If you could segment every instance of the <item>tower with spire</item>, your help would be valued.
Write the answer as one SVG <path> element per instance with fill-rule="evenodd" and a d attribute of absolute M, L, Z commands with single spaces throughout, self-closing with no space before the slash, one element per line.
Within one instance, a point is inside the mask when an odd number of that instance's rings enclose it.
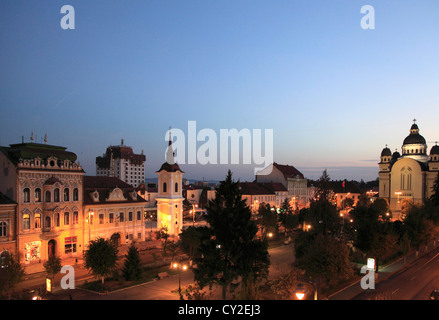
<path fill-rule="evenodd" d="M 171 130 L 169 130 L 169 141 L 165 157 L 165 162 L 161 165 L 160 169 L 156 172 L 158 176 L 158 193 L 156 198 L 157 202 L 157 227 L 159 228 L 166 227 L 168 234 L 171 236 L 177 237 L 182 230 L 183 222 L 183 202 L 184 198 L 182 195 L 182 178 L 184 173 L 174 159 L 174 153 L 172 145 L 172 141 Z"/>

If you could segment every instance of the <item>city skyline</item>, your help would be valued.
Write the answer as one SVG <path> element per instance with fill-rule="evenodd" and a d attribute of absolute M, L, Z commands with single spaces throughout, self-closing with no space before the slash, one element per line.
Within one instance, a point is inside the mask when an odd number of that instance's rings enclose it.
<path fill-rule="evenodd" d="M 119 1 L 54 1 L 38 2 L 5 0 L 0 5 L 0 102 L 2 113 L 0 120 L 0 146 L 28 141 L 33 131 L 37 143 L 41 143 L 47 133 L 48 144 L 64 146 L 77 155 L 87 175 L 95 175 L 95 158 L 103 154 L 108 146 L 120 144 L 121 139 L 136 152 L 146 154 L 145 178 L 154 178 L 164 160 L 167 143 L 164 138 L 169 127 L 186 130 L 188 121 L 196 121 L 200 129 L 273 129 L 273 161 L 291 165 L 302 171 L 306 178 L 317 179 L 326 167 L 332 179 L 373 180 L 377 178 L 380 152 L 387 144 L 391 150 L 401 150 L 402 138 L 407 136 L 414 117 L 430 149 L 438 139 L 434 116 L 439 101 L 436 57 L 439 50 L 439 28 L 435 17 L 439 4 L 423 1 L 398 2 L 360 1 L 315 1 L 311 4 L 300 1 L 179 2 L 131 1 L 129 6 Z M 186 179 L 222 180 L 230 167 L 235 179 L 254 180 L 253 165 L 219 165 L 183 164 Z M 376 29 L 364 31 L 360 26 L 362 5 L 374 6 L 376 17 Z M 63 30 L 60 26 L 62 5 L 72 5 L 75 9 L 75 30 Z"/>

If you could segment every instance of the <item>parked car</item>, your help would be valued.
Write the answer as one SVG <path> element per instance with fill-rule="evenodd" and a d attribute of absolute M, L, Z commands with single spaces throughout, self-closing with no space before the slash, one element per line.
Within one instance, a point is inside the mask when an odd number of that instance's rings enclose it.
<path fill-rule="evenodd" d="M 433 300 L 439 300 L 439 289 L 435 289 L 431 292 L 430 297 L 430 299 Z"/>

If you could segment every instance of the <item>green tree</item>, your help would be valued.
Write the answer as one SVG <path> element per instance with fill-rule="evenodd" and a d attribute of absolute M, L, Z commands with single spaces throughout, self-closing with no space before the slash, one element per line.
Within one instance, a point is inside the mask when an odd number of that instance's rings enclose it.
<path fill-rule="evenodd" d="M 277 214 L 276 211 L 272 210 L 271 206 L 270 205 L 262 202 L 258 209 L 258 213 L 257 222 L 261 231 L 262 237 L 262 238 L 266 238 L 267 234 L 270 232 L 277 234 L 278 230 L 277 218 Z"/>
<path fill-rule="evenodd" d="M 24 267 L 20 264 L 18 256 L 13 255 L 10 251 L 3 251 L 1 254 L 0 282 L 0 293 L 4 294 L 5 292 L 8 296 L 8 299 L 10 299 L 13 288 L 19 283 L 24 280 L 24 276 L 26 275 Z"/>
<path fill-rule="evenodd" d="M 88 250 L 85 251 L 84 258 L 84 266 L 91 271 L 92 274 L 101 278 L 102 283 L 104 283 L 104 278 L 111 275 L 115 271 L 117 267 L 117 258 L 118 250 L 116 246 L 110 240 L 106 240 L 102 238 L 98 238 L 98 239 L 90 241 Z"/>
<path fill-rule="evenodd" d="M 251 218 L 251 211 L 243 199 L 237 182 L 232 180 L 230 169 L 225 181 L 221 181 L 216 193 L 216 198 L 210 201 L 207 210 L 207 219 L 210 235 L 202 241 L 199 249 L 200 254 L 195 256 L 194 261 L 195 267 L 193 268 L 195 279 L 202 288 L 208 285 L 216 284 L 222 287 L 222 298 L 226 299 L 226 292 L 236 287 L 234 283 L 240 279 L 245 284 L 251 276 L 255 282 L 268 276 L 269 259 L 266 241 L 255 238 L 258 229 L 255 223 Z"/>
<path fill-rule="evenodd" d="M 129 247 L 127 253 L 125 257 L 124 265 L 122 269 L 122 273 L 126 281 L 131 281 L 138 280 L 141 278 L 143 271 L 142 263 L 139 252 L 136 246 L 134 240 Z"/>
<path fill-rule="evenodd" d="M 169 236 L 167 227 L 165 226 L 161 228 L 156 232 L 156 240 L 162 240 L 163 255 L 166 255 L 167 246 L 168 244 L 168 240 Z"/>
<path fill-rule="evenodd" d="M 439 207 L 439 172 L 434 182 L 434 184 L 432 190 L 432 195 L 430 196 L 430 200 L 435 207 Z"/>
<path fill-rule="evenodd" d="M 195 255 L 199 253 L 198 249 L 204 239 L 208 239 L 210 236 L 210 230 L 206 227 L 195 227 L 191 226 L 181 232 L 180 237 L 180 244 L 182 249 L 188 256 L 190 260 L 194 259 Z"/>
<path fill-rule="evenodd" d="M 309 245 L 301 258 L 296 261 L 296 267 L 305 271 L 305 275 L 310 278 L 315 279 L 319 278 L 323 281 L 321 285 L 329 287 L 335 285 L 341 281 L 348 280 L 353 274 L 353 270 L 350 264 L 349 257 L 349 250 L 344 242 L 335 238 L 331 235 L 327 234 L 316 234 L 315 238 Z"/>
<path fill-rule="evenodd" d="M 61 263 L 61 259 L 60 257 L 53 254 L 52 254 L 48 256 L 50 257 L 49 258 L 43 265 L 49 277 L 53 280 L 54 276 L 61 271 L 62 266 Z"/>

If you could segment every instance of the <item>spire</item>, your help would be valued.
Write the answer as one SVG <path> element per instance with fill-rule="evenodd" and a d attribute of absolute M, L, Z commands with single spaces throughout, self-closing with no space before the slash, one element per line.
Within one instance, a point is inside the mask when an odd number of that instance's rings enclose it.
<path fill-rule="evenodd" d="M 34 139 L 34 135 L 32 130 L 30 139 L 33 144 Z"/>
<path fill-rule="evenodd" d="M 46 145 L 47 143 L 48 140 L 47 139 L 47 134 L 45 134 L 44 141 Z"/>
<path fill-rule="evenodd" d="M 171 127 L 169 130 L 169 139 L 168 146 L 166 152 L 166 161 L 167 163 L 172 165 L 175 164 L 173 148 L 172 147 L 172 140 Z"/>

